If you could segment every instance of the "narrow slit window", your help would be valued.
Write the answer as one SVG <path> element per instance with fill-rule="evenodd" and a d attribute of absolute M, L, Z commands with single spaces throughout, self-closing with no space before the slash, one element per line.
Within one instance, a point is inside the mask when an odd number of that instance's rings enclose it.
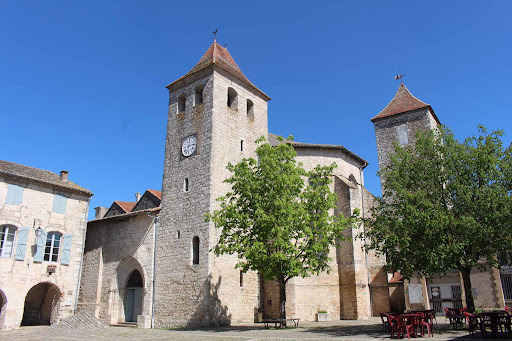
<path fill-rule="evenodd" d="M 240 283 L 240 287 L 243 287 L 243 275 L 244 275 L 243 271 L 240 271 L 239 280 Z"/>
<path fill-rule="evenodd" d="M 177 239 L 180 239 L 181 236 L 180 231 L 179 229 L 177 232 Z"/>
<path fill-rule="evenodd" d="M 190 179 L 186 178 L 185 177 L 184 182 L 183 188 L 184 192 L 188 192 L 189 190 L 189 180 Z"/>
<path fill-rule="evenodd" d="M 204 85 L 201 84 L 195 88 L 195 105 L 198 105 L 203 103 L 203 95 Z"/>
<path fill-rule="evenodd" d="M 186 96 L 187 95 L 183 94 L 179 96 L 178 101 L 178 113 L 181 113 L 185 111 L 186 107 Z"/>
<path fill-rule="evenodd" d="M 243 151 L 244 146 L 244 142 L 245 141 L 241 140 L 240 145 L 240 150 Z"/>
<path fill-rule="evenodd" d="M 195 236 L 193 239 L 192 243 L 193 259 L 193 265 L 195 265 L 199 264 L 199 237 Z"/>

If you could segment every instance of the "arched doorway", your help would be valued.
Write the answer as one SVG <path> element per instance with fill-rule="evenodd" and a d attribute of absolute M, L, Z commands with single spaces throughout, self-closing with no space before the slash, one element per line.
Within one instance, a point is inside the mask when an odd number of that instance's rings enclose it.
<path fill-rule="evenodd" d="M 0 330 L 2 329 L 4 324 L 5 316 L 7 305 L 7 300 L 5 295 L 3 291 L 1 289 L 0 291 Z"/>
<path fill-rule="evenodd" d="M 32 287 L 28 292 L 25 299 L 23 318 L 20 326 L 49 325 L 57 321 L 59 312 L 61 292 L 57 286 L 51 283 L 43 282 Z"/>
<path fill-rule="evenodd" d="M 141 273 L 137 270 L 134 270 L 129 277 L 126 286 L 125 318 L 125 322 L 137 322 L 137 315 L 142 315 L 143 293 L 143 281 Z"/>

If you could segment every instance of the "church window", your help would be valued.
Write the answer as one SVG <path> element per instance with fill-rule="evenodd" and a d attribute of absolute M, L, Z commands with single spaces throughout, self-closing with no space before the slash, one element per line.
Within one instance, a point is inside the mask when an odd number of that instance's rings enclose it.
<path fill-rule="evenodd" d="M 242 270 L 241 269 L 239 276 L 240 287 L 243 287 L 243 276 L 244 274 Z"/>
<path fill-rule="evenodd" d="M 5 258 L 11 258 L 13 249 L 16 230 L 17 229 L 13 226 L 9 225 L 6 225 L 1 228 L 0 233 L 0 257 Z"/>
<path fill-rule="evenodd" d="M 178 113 L 181 113 L 185 111 L 186 107 L 186 96 L 187 95 L 183 94 L 179 96 L 178 101 Z"/>
<path fill-rule="evenodd" d="M 183 188 L 184 192 L 188 192 L 189 190 L 189 180 L 190 179 L 186 178 L 185 177 L 184 182 Z"/>
<path fill-rule="evenodd" d="M 203 95 L 204 85 L 200 84 L 202 85 L 198 85 L 195 89 L 195 105 L 198 105 L 203 103 Z"/>
<path fill-rule="evenodd" d="M 249 99 L 247 99 L 247 115 L 250 119 L 254 119 L 254 103 Z"/>
<path fill-rule="evenodd" d="M 404 124 L 403 124 L 399 126 L 398 125 L 397 130 L 399 141 L 400 146 L 403 146 L 408 144 L 407 126 Z"/>
<path fill-rule="evenodd" d="M 46 244 L 44 254 L 44 260 L 46 261 L 53 262 L 57 262 L 59 254 L 61 235 L 60 233 L 56 232 L 48 232 L 47 237 Z"/>
<path fill-rule="evenodd" d="M 232 88 L 230 87 L 228 88 L 227 101 L 227 106 L 232 109 L 234 110 L 238 110 L 238 95 L 236 91 Z"/>
<path fill-rule="evenodd" d="M 199 264 L 199 238 L 198 236 L 194 236 L 193 238 L 192 245 L 192 260 L 193 265 L 195 265 Z"/>

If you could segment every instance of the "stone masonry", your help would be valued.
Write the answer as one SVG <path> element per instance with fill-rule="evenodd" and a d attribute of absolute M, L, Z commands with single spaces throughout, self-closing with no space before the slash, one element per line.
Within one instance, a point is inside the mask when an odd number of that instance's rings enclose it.
<path fill-rule="evenodd" d="M 12 254 L 0 257 L 0 295 L 1 305 L 0 328 L 5 329 L 18 328 L 25 316 L 28 323 L 53 323 L 73 314 L 78 293 L 78 285 L 89 200 L 91 193 L 67 180 L 67 172 L 61 173 L 61 177 L 53 173 L 17 164 L 1 161 L 0 168 L 0 228 L 7 226 L 14 227 L 15 231 Z M 61 236 L 60 245 L 53 250 L 58 253 L 57 261 L 38 260 L 34 257 L 39 247 L 35 232 L 39 226 L 43 232 L 58 232 Z M 18 186 L 22 192 L 19 203 L 15 204 L 6 203 L 11 186 Z M 55 212 L 56 195 L 66 198 L 59 208 L 59 212 Z M 69 239 L 69 244 L 63 245 L 63 236 Z M 47 239 L 41 240 L 43 249 Z M 25 252 L 18 253 L 21 246 Z M 40 255 L 44 250 L 39 250 Z"/>

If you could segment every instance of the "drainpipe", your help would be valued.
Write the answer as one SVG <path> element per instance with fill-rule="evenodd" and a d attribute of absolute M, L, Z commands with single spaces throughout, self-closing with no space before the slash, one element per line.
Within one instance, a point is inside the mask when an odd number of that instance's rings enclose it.
<path fill-rule="evenodd" d="M 368 260 L 367 251 L 365 247 L 365 263 L 367 270 L 367 278 L 370 297 L 370 301 L 371 315 L 373 315 L 373 299 L 370 285 L 371 279 L 370 272 L 370 268 L 368 264 Z M 364 165 L 359 168 L 360 173 L 361 189 L 361 195 L 362 211 L 361 209 L 362 215 L 362 219 L 366 218 L 365 217 L 364 200 L 364 185 L 363 168 L 367 166 L 369 164 L 365 163 Z M 363 225 L 363 231 L 364 241 L 366 244 L 366 227 L 367 226 Z"/>
<path fill-rule="evenodd" d="M 152 277 L 152 291 L 151 312 L 151 328 L 155 328 L 154 308 L 155 304 L 155 290 L 156 280 L 155 282 L 156 276 L 156 267 L 157 247 L 158 225 L 158 217 L 156 216 L 151 216 L 148 212 L 148 217 L 154 218 L 154 242 L 153 246 L 154 250 L 153 262 Z"/>
<path fill-rule="evenodd" d="M 73 313 L 75 314 L 77 309 L 77 305 L 80 286 L 81 280 L 82 267 L 84 254 L 87 225 L 87 221 L 90 202 L 91 198 L 87 199 L 87 204 L 85 214 L 84 225 L 83 229 L 82 246 L 80 262 L 78 276 L 77 284 L 75 293 L 75 299 Z"/>

